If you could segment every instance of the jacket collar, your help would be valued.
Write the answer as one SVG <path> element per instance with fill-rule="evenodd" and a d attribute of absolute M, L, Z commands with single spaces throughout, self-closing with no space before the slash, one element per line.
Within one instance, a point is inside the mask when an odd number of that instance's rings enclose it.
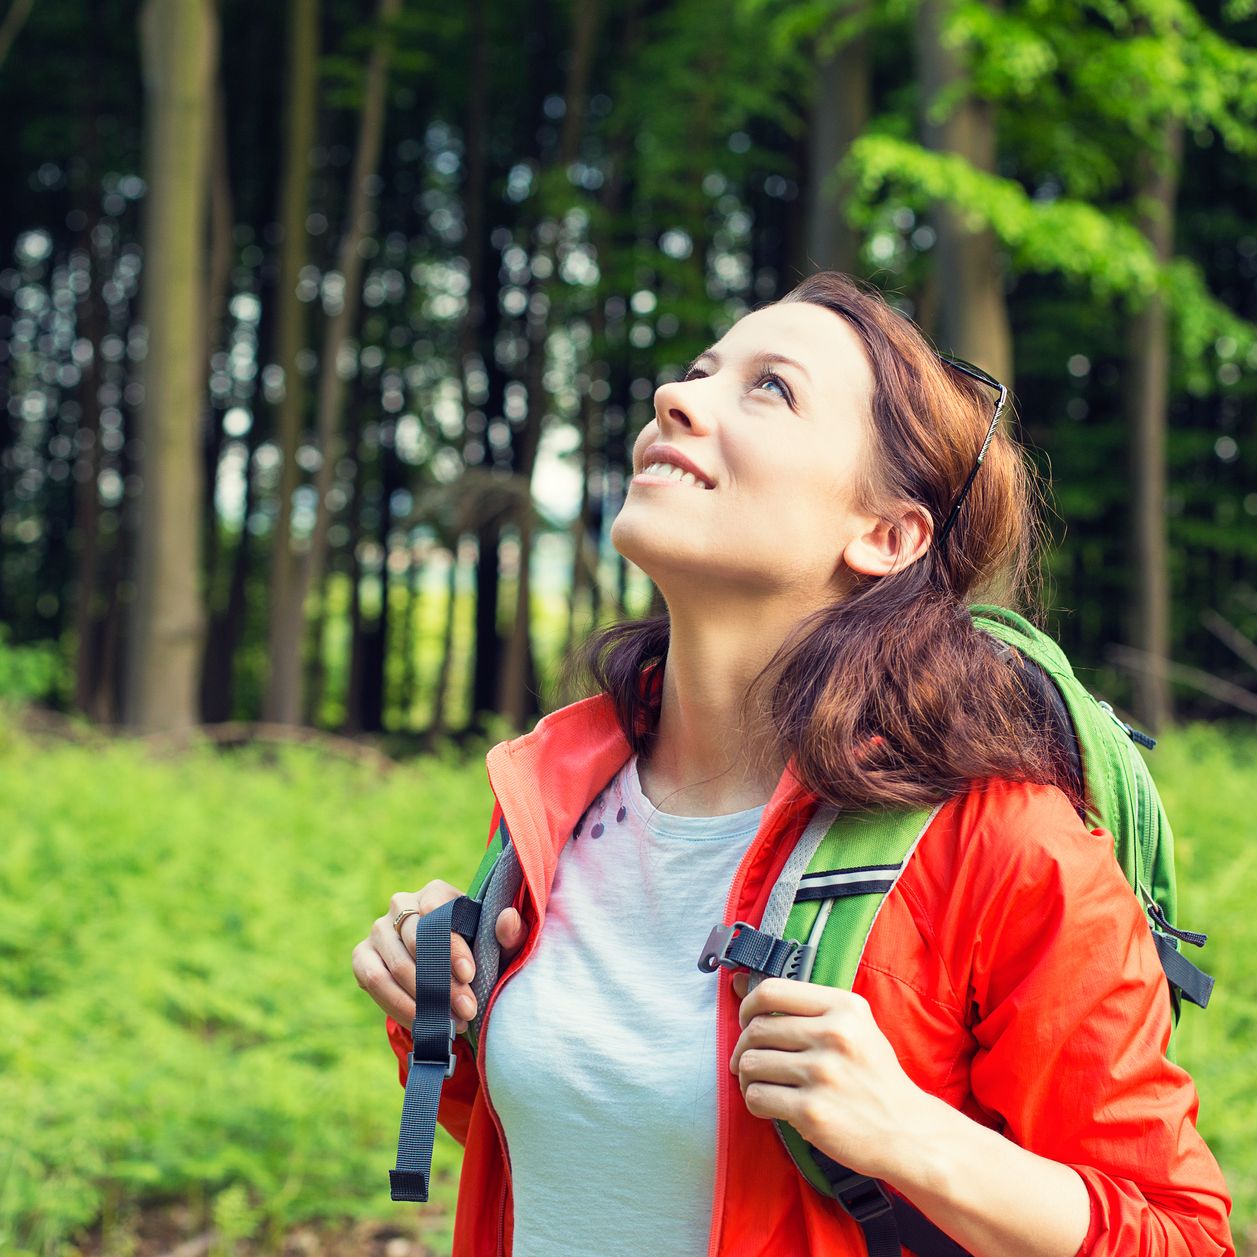
<path fill-rule="evenodd" d="M 604 692 L 549 713 L 528 734 L 496 744 L 485 757 L 488 777 L 520 860 L 521 868 L 536 907 L 538 927 L 542 924 L 560 850 L 588 806 L 630 757 L 631 749 L 618 723 L 613 698 Z M 787 764 L 763 814 L 753 847 L 759 849 L 764 840 L 785 828 L 802 811 L 810 810 L 817 798 L 797 778 L 794 758 Z"/>

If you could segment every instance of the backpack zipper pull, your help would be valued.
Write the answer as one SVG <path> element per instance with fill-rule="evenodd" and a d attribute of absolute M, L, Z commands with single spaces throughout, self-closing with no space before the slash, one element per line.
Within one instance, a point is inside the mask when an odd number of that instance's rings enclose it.
<path fill-rule="evenodd" d="M 1097 700 L 1099 707 L 1108 714 L 1115 724 L 1124 731 L 1133 742 L 1147 749 L 1154 749 L 1157 744 L 1157 740 L 1148 734 L 1134 728 L 1129 724 L 1119 718 L 1110 704 L 1104 700 Z"/>
<path fill-rule="evenodd" d="M 1148 915 L 1162 932 L 1169 934 L 1182 941 L 1190 943 L 1198 947 L 1203 947 L 1207 940 L 1207 934 L 1180 929 L 1170 924 L 1162 909 L 1156 902 L 1150 902 L 1148 908 Z"/>

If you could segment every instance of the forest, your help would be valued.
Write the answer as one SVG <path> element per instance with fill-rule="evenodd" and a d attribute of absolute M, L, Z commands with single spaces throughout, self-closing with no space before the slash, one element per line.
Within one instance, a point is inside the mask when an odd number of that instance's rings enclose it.
<path fill-rule="evenodd" d="M 1257 0 L 275 0 L 0 0 L 0 777 L 8 824 L 0 850 L 0 1251 L 8 1257 L 429 1257 L 448 1252 L 462 1150 L 439 1133 L 430 1205 L 404 1210 L 386 1195 L 401 1097 L 379 1010 L 354 985 L 350 951 L 401 885 L 466 884 L 481 855 L 490 804 L 483 753 L 562 703 L 561 664 L 594 628 L 662 609 L 659 590 L 609 542 L 654 393 L 740 318 L 824 268 L 875 287 L 941 351 L 975 364 L 1012 390 L 1004 417 L 1039 470 L 1045 519 L 1038 609 L 1088 687 L 1161 742 L 1147 757 L 1174 829 L 1182 922 L 1213 935 L 1203 963 L 1218 983 L 1209 1009 L 1186 1009 L 1173 1045 L 1201 1095 L 1199 1127 L 1227 1177 L 1238 1254 L 1257 1256 L 1257 1096 L 1252 1079 L 1257 667 Z"/>
<path fill-rule="evenodd" d="M 555 662 L 595 624 L 645 611 L 654 591 L 608 544 L 633 437 L 652 413 L 652 393 L 738 317 L 818 268 L 839 268 L 879 287 L 943 349 L 980 365 L 1014 390 L 1013 422 L 1050 482 L 1044 600 L 1050 623 L 1088 679 L 1153 729 L 1174 716 L 1252 716 L 1257 606 L 1257 462 L 1253 434 L 1257 22 L 1248 3 L 935 0 L 587 0 L 473 0 L 464 6 L 303 0 L 282 4 L 14 2 L 0 26 L 0 108 L 9 122 L 0 213 L 0 538 L 6 665 L 35 698 L 104 726 L 170 733 L 234 720 L 424 738 L 527 723 L 551 703 Z"/>

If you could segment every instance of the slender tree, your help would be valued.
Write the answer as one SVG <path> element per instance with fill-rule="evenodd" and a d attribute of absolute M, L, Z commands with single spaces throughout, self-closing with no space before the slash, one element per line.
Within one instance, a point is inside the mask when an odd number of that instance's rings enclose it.
<path fill-rule="evenodd" d="M 340 355 L 357 323 L 361 300 L 363 258 L 360 245 L 366 234 L 377 195 L 374 189 L 383 141 L 388 77 L 392 50 L 391 25 L 401 9 L 401 0 L 379 0 L 376 18 L 377 37 L 366 70 L 344 227 L 340 239 L 336 268 L 343 282 L 343 297 L 325 325 L 320 364 L 316 425 L 321 460 L 315 476 L 317 503 L 313 532 L 299 568 L 293 599 L 303 607 L 308 591 L 323 589 L 332 509 L 329 496 L 334 484 L 335 467 L 343 448 L 342 426 L 345 403 L 345 382 L 340 373 Z M 278 717 L 290 723 L 297 723 L 301 702 L 277 711 Z M 288 648 L 300 657 L 300 636 Z"/>
<path fill-rule="evenodd" d="M 197 684 L 204 620 L 200 565 L 200 386 L 204 345 L 204 262 L 201 247 L 205 226 L 207 165 L 212 113 L 212 88 L 218 52 L 218 16 L 210 0 L 146 0 L 139 16 L 146 111 L 145 321 L 148 332 L 140 431 L 144 446 L 142 466 L 144 494 L 131 619 L 126 711 L 129 723 L 143 730 L 185 734 L 197 721 Z"/>
<path fill-rule="evenodd" d="M 836 170 L 853 142 L 867 127 L 872 107 L 872 71 L 867 23 L 872 9 L 871 0 L 858 0 L 844 12 L 844 22 L 818 41 L 816 79 L 808 128 L 805 245 L 808 269 L 823 268 L 858 273 L 861 233 L 848 224 L 843 209 L 847 191 Z"/>
<path fill-rule="evenodd" d="M 1155 665 L 1135 673 L 1134 714 L 1155 731 L 1169 722 L 1173 714 L 1168 664 L 1170 653 L 1170 580 L 1166 508 L 1167 465 L 1166 460 L 1167 413 L 1169 398 L 1169 345 L 1167 308 L 1160 292 L 1130 319 L 1127 338 L 1128 365 L 1126 390 L 1131 482 L 1131 571 L 1135 592 L 1130 616 L 1131 640 Z M 1163 124 L 1163 144 L 1145 147 L 1139 154 L 1135 189 L 1138 223 L 1163 263 L 1172 257 L 1176 198 L 1182 154 L 1183 127 L 1180 119 L 1169 117 Z"/>
<path fill-rule="evenodd" d="M 531 582 L 530 575 L 534 512 L 529 487 L 549 401 L 545 380 L 550 302 L 548 277 L 553 274 L 558 222 L 550 221 L 538 236 L 539 246 L 532 264 L 533 273 L 541 277 L 531 299 L 528 325 L 527 414 L 517 445 L 516 473 L 522 478 L 521 498 L 515 521 L 519 543 L 519 560 L 514 615 L 506 655 L 499 709 L 515 727 L 522 728 L 537 708 L 537 695 L 531 681 L 534 672 L 531 638 Z M 586 0 L 574 10 L 562 133 L 551 175 L 566 178 L 566 173 L 576 158 L 583 131 L 600 9 L 597 0 Z"/>
<path fill-rule="evenodd" d="M 933 215 L 937 234 L 935 263 L 940 300 L 936 338 L 940 347 L 975 362 L 1012 387 L 1012 351 L 1011 332 L 996 237 L 986 225 L 972 226 L 958 209 L 943 202 L 935 207 Z M 916 27 L 916 53 L 922 114 L 921 129 L 924 147 L 935 151 L 960 155 L 977 171 L 994 172 L 996 165 L 995 105 L 966 90 L 968 71 L 963 53 L 946 42 L 944 32 L 957 0 L 922 0 Z M 989 7 L 995 7 L 994 0 L 981 0 Z"/>
<path fill-rule="evenodd" d="M 280 212 L 281 241 L 276 291 L 276 360 L 283 373 L 283 394 L 277 409 L 277 441 L 281 460 L 268 595 L 268 667 L 263 712 L 268 721 L 297 724 L 301 705 L 301 643 L 303 639 L 304 613 L 298 556 L 294 551 L 290 534 L 293 496 L 299 481 L 297 455 L 305 407 L 305 384 L 296 362 L 305 339 L 306 311 L 297 294 L 298 276 L 308 257 L 307 219 L 312 148 L 315 138 L 319 0 L 289 0 L 288 90 Z"/>

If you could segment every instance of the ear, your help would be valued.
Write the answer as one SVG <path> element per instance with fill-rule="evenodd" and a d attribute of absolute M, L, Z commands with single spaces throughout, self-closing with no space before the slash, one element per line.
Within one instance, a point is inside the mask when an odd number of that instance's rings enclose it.
<path fill-rule="evenodd" d="M 900 512 L 893 518 L 867 516 L 864 520 L 862 528 L 843 551 L 843 561 L 850 570 L 863 575 L 884 576 L 904 569 L 921 557 L 932 543 L 932 526 L 927 513 L 919 506 L 902 502 Z"/>

